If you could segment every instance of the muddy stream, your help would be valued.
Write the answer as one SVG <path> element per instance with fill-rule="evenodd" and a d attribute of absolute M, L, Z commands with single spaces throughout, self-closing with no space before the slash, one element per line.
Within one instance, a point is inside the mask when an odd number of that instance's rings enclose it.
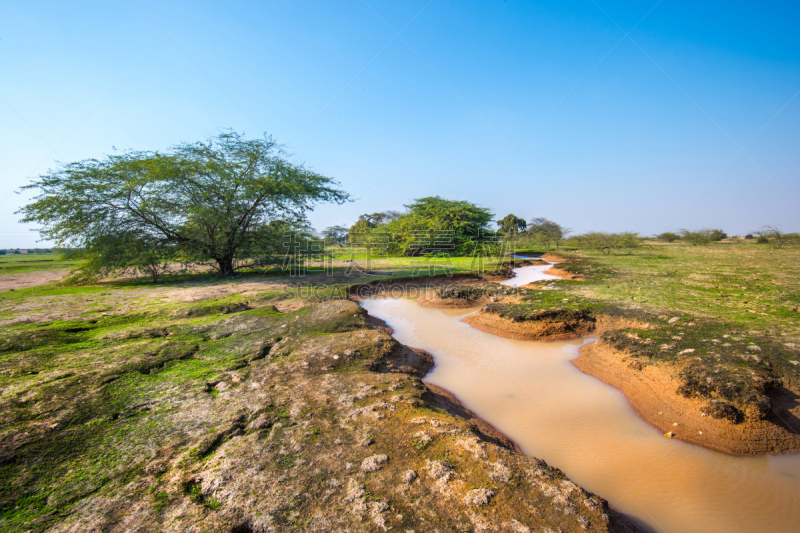
<path fill-rule="evenodd" d="M 426 350 L 434 356 L 435 366 L 424 380 L 451 391 L 470 409 L 514 440 L 526 454 L 540 458 L 563 470 L 574 482 L 608 500 L 612 506 L 634 519 L 646 530 L 662 532 L 800 532 L 800 454 L 758 457 L 735 457 L 664 437 L 660 431 L 640 419 L 620 392 L 572 366 L 580 346 L 595 339 L 557 342 L 514 341 L 478 331 L 459 320 L 477 309 L 440 310 L 423 307 L 411 298 L 376 298 L 361 303 L 369 313 L 389 323 L 398 342 Z M 557 279 L 544 273 L 549 265 L 516 268 L 516 276 L 504 283 L 515 287 L 539 279 Z"/>

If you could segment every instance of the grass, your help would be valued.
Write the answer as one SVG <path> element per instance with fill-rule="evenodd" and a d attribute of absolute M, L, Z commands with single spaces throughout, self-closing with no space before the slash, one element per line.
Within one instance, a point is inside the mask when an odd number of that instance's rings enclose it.
<path fill-rule="evenodd" d="M 0 275 L 5 274 L 11 274 L 28 273 L 46 270 L 52 270 L 71 269 L 78 265 L 77 261 L 66 258 L 63 254 L 52 253 L 50 254 L 12 254 L 0 255 Z"/>
<path fill-rule="evenodd" d="M 617 306 L 642 309 L 657 315 L 664 314 L 671 316 L 683 314 L 713 319 L 739 329 L 751 330 L 797 342 L 800 338 L 800 248 L 777 249 L 751 244 L 716 243 L 708 246 L 689 246 L 682 244 L 651 244 L 635 250 L 630 254 L 606 255 L 594 253 L 584 254 L 591 262 L 581 268 L 596 268 L 604 274 L 574 290 L 577 295 Z"/>

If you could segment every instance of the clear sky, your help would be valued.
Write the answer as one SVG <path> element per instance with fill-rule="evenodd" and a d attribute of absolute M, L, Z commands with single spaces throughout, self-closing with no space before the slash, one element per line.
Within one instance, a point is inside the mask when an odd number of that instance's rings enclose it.
<path fill-rule="evenodd" d="M 800 231 L 800 5 L 795 1 L 749 1 L 489 0 L 151 1 L 2 1 L 0 13 L 0 248 L 34 246 L 37 237 L 12 214 L 31 197 L 13 191 L 56 163 L 103 156 L 115 148 L 158 149 L 215 135 L 220 128 L 234 128 L 253 137 L 268 131 L 304 164 L 335 179 L 359 200 L 351 204 L 318 208 L 310 217 L 315 227 L 352 224 L 360 213 L 398 209 L 413 198 L 432 195 L 469 200 L 493 210 L 498 219 L 511 212 L 527 219 L 546 216 L 576 231 L 633 231 L 650 234 L 682 228 L 720 227 L 732 234 L 743 234 L 773 223 L 788 231 Z"/>

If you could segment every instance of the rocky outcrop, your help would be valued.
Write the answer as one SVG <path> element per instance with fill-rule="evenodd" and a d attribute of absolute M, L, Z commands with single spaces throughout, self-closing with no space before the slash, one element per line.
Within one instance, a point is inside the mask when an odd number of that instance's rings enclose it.
<path fill-rule="evenodd" d="M 0 406 L 7 419 L 0 431 L 0 472 L 6 482 L 0 488 L 0 527 L 5 531 L 209 531 L 232 532 L 436 530 L 514 530 L 611 531 L 625 523 L 601 499 L 572 484 L 559 470 L 508 449 L 513 444 L 440 392 L 433 392 L 419 380 L 433 364 L 429 354 L 400 345 L 386 332 L 373 327 L 364 311 L 355 302 L 340 300 L 302 306 L 283 314 L 269 304 L 239 309 L 206 301 L 200 313 L 149 312 L 147 320 L 121 314 L 107 322 L 49 322 L 37 329 L 26 323 L 7 327 L 4 335 Z"/>

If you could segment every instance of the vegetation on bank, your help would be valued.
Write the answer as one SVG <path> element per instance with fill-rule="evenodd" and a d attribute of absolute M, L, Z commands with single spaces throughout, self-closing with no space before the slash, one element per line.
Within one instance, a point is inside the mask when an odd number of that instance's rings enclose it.
<path fill-rule="evenodd" d="M 628 253 L 608 254 L 595 250 L 564 253 L 576 262 L 559 265 L 561 269 L 580 275 L 585 281 L 538 282 L 539 291 L 530 291 L 517 302 L 493 303 L 484 307 L 484 311 L 517 322 L 546 320 L 562 315 L 569 318 L 578 313 L 593 320 L 603 316 L 628 320 L 628 324 L 603 333 L 603 340 L 628 356 L 634 369 L 655 365 L 672 369 L 678 379 L 675 394 L 704 401 L 703 411 L 710 416 L 738 423 L 746 419 L 759 420 L 772 416 L 775 398 L 795 394 L 800 386 L 800 249 L 763 247 L 755 244 L 720 243 L 701 247 L 679 243 L 648 244 Z"/>

